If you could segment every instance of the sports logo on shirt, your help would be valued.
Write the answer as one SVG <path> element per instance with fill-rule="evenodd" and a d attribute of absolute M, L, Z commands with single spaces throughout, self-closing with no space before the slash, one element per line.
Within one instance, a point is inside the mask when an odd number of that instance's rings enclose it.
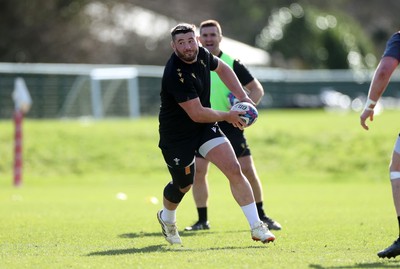
<path fill-rule="evenodd" d="M 179 158 L 175 158 L 172 160 L 176 163 L 174 164 L 178 166 L 180 161 L 180 159 Z"/>

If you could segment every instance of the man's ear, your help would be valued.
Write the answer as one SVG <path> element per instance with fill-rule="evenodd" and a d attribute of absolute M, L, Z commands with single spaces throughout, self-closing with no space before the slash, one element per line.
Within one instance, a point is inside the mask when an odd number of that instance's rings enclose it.
<path fill-rule="evenodd" d="M 199 47 L 202 47 L 203 46 L 201 41 L 199 40 L 201 39 L 200 35 L 198 35 L 196 36 L 196 40 L 197 42 Z"/>
<path fill-rule="evenodd" d="M 175 45 L 173 41 L 171 41 L 170 44 L 173 50 L 175 51 Z"/>

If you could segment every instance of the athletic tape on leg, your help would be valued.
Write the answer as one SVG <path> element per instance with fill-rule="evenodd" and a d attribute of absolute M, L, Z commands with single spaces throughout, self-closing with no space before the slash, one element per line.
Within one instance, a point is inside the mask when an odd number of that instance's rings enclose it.
<path fill-rule="evenodd" d="M 394 171 L 390 172 L 390 179 L 393 180 L 400 180 L 400 171 Z"/>

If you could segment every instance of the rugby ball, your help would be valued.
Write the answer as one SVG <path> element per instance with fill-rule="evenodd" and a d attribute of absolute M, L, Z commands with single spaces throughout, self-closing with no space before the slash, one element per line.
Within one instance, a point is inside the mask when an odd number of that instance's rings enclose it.
<path fill-rule="evenodd" d="M 230 105 L 230 107 L 231 107 L 240 102 L 233 94 L 231 91 L 228 95 L 228 101 Z"/>
<path fill-rule="evenodd" d="M 245 121 L 247 125 L 246 127 L 248 127 L 255 123 L 258 117 L 258 112 L 255 106 L 250 103 L 246 102 L 239 102 L 232 106 L 231 110 L 238 111 L 242 111 L 247 112 L 243 115 L 241 115 L 241 118 Z"/>

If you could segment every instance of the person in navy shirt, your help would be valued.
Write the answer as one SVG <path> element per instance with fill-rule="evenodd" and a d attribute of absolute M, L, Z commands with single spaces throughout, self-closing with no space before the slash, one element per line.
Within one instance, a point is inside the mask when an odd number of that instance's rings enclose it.
<path fill-rule="evenodd" d="M 360 117 L 362 127 L 366 130 L 369 130 L 369 126 L 366 123 L 367 119 L 373 122 L 374 116 L 374 109 L 379 99 L 385 91 L 393 73 L 399 64 L 400 60 L 400 31 L 391 36 L 387 43 L 384 53 L 376 69 L 369 89 L 368 98 L 363 111 Z M 389 168 L 393 199 L 398 221 L 399 235 L 392 245 L 376 254 L 381 258 L 393 258 L 400 255 L 400 133 L 395 143 Z"/>

